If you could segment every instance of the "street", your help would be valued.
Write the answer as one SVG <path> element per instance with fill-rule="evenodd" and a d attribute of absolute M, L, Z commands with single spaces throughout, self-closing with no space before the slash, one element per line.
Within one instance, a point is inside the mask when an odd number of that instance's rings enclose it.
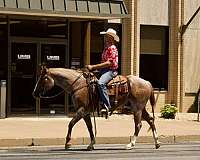
<path fill-rule="evenodd" d="M 86 151 L 87 146 L 83 145 L 78 145 L 73 147 L 67 151 L 63 149 L 63 146 L 42 146 L 32 147 L 4 148 L 0 148 L 0 159 L 3 160 L 36 160 L 34 159 L 41 160 L 62 160 L 66 159 L 71 160 L 80 159 L 89 160 L 87 159 L 98 160 L 137 160 L 176 160 L 200 160 L 200 141 L 199 143 L 177 144 L 163 144 L 160 148 L 156 150 L 153 145 L 147 144 L 139 144 L 132 150 L 125 150 L 124 145 L 120 144 L 110 145 L 111 144 L 101 145 L 95 145 L 95 151 Z"/>

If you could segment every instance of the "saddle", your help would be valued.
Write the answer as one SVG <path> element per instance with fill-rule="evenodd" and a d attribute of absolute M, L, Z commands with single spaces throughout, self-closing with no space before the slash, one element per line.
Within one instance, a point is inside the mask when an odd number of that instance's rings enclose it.
<path fill-rule="evenodd" d="M 107 85 L 108 96 L 109 95 L 111 96 L 116 95 L 116 100 L 118 96 L 118 95 L 123 94 L 129 93 L 128 92 L 128 86 L 127 79 L 126 77 L 121 75 L 118 75 L 112 79 Z"/>
<path fill-rule="evenodd" d="M 128 94 L 128 81 L 126 77 L 127 76 L 118 75 L 112 79 L 107 85 L 107 91 L 109 96 L 115 96 L 114 100 L 116 105 L 118 102 L 117 103 L 118 98 L 118 95 Z M 89 72 L 84 72 L 83 74 L 84 76 L 87 80 L 89 84 L 96 84 L 97 80 L 96 75 L 94 73 L 91 72 L 87 73 Z M 92 94 L 94 91 L 93 89 Z"/>

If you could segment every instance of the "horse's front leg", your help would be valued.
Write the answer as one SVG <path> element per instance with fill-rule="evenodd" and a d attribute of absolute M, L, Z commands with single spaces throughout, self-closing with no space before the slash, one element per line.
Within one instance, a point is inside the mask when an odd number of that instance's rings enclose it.
<path fill-rule="evenodd" d="M 70 145 L 68 144 L 71 139 L 71 134 L 73 126 L 82 118 L 84 117 L 84 107 L 80 107 L 82 108 L 79 108 L 75 115 L 69 123 L 68 127 L 68 131 L 66 139 L 65 148 L 66 149 L 70 147 Z"/>
<path fill-rule="evenodd" d="M 95 139 L 93 132 L 91 120 L 90 114 L 87 114 L 84 118 L 84 120 L 87 126 L 90 136 L 91 142 L 87 148 L 89 150 L 93 150 L 94 149 Z"/>

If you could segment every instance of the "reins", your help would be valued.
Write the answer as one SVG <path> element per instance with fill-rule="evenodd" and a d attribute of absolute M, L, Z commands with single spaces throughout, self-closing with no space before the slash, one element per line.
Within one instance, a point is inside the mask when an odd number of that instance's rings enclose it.
<path fill-rule="evenodd" d="M 96 120 L 95 113 L 94 114 L 95 111 L 93 99 L 92 88 L 93 90 L 92 86 L 93 87 L 90 82 L 91 78 L 89 73 L 89 79 L 88 77 L 89 81 L 88 86 L 90 87 L 88 88 L 89 94 L 89 102 L 91 99 L 92 107 L 93 111 L 92 111 L 94 119 L 94 123 L 95 133 L 95 138 L 97 134 Z M 94 84 L 93 83 L 93 85 L 94 85 Z"/>
<path fill-rule="evenodd" d="M 51 96 L 41 96 L 41 95 L 40 93 L 39 97 L 45 99 L 49 99 L 54 98 L 64 93 L 65 91 L 63 89 L 62 91 L 55 95 Z M 41 78 L 41 74 L 39 78 L 40 79 L 38 79 L 36 84 L 35 87 L 37 86 Z M 34 90 L 35 90 L 35 89 L 34 88 Z"/>
<path fill-rule="evenodd" d="M 51 96 L 41 96 L 40 94 L 40 98 L 47 99 L 51 99 L 56 97 L 59 96 L 65 92 L 65 90 L 60 91 L 58 94 Z"/>

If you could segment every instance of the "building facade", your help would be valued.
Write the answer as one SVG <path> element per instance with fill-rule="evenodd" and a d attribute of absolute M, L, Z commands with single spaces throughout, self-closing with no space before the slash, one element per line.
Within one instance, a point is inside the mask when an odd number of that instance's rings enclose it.
<path fill-rule="evenodd" d="M 79 68 L 89 64 L 93 64 L 98 62 L 104 45 L 104 39 L 98 33 L 110 27 L 116 29 L 120 37 L 119 49 L 120 67 L 119 72 L 124 75 L 133 74 L 141 77 L 151 82 L 155 90 L 157 105 L 155 109 L 159 113 L 161 107 L 168 103 L 175 104 L 178 108 L 179 112 L 189 112 L 200 84 L 200 54 L 198 53 L 200 45 L 198 45 L 200 33 L 200 17 L 199 12 L 200 0 L 111 0 L 5 0 L 0 0 L 0 46 L 1 50 L 0 67 L 0 80 L 6 80 L 6 104 L 7 116 L 18 115 L 24 115 L 63 114 L 67 114 L 72 110 L 70 97 L 66 94 L 54 99 L 34 99 L 31 94 L 39 74 L 38 73 L 41 65 L 46 64 L 50 67 L 58 67 Z M 60 89 L 55 87 L 49 96 L 59 93 Z"/>
<path fill-rule="evenodd" d="M 86 0 L 0 0 L 0 46 L 1 50 L 0 67 L 0 80 L 6 81 L 6 95 L 1 93 L 1 99 L 6 98 L 6 116 L 19 115 L 35 115 L 58 114 L 68 114 L 69 110 L 72 110 L 70 97 L 66 93 L 58 97 L 49 99 L 42 98 L 33 99 L 32 92 L 39 76 L 40 66 L 44 64 L 50 67 L 56 67 L 79 68 L 96 61 L 95 54 L 99 55 L 103 47 L 103 36 L 99 37 L 99 32 L 108 28 L 108 19 L 122 19 L 128 16 L 125 4 L 122 0 L 113 1 L 109 0 L 90 1 Z M 47 96 L 55 95 L 60 92 L 60 89 L 55 87 Z M 110 25 L 119 30 L 121 25 L 110 23 Z"/>
<path fill-rule="evenodd" d="M 124 19 L 122 25 L 123 30 L 122 35 L 123 35 L 122 52 L 122 69 L 124 74 L 134 74 L 150 81 L 154 85 L 157 101 L 156 111 L 159 112 L 161 107 L 165 104 L 169 103 L 174 104 L 178 107 L 179 112 L 188 112 L 191 108 L 194 101 L 195 94 L 196 94 L 200 85 L 200 54 L 198 53 L 199 47 L 198 42 L 199 44 L 200 12 L 199 14 L 200 0 L 190 0 L 125 0 L 131 19 Z"/>

